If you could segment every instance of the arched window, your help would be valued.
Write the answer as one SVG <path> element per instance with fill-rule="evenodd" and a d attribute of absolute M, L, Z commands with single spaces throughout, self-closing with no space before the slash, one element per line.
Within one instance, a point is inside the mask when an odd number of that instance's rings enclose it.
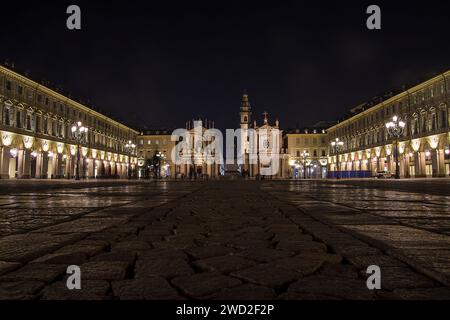
<path fill-rule="evenodd" d="M 431 130 L 433 131 L 436 130 L 436 123 L 437 125 L 436 121 L 437 123 L 436 118 L 436 113 L 433 113 L 432 116 Z"/>
<path fill-rule="evenodd" d="M 427 125 L 426 116 L 424 113 L 421 118 L 421 133 L 425 133 L 427 132 L 427 128 L 426 123 Z"/>
<path fill-rule="evenodd" d="M 414 122 L 413 127 L 413 135 L 415 135 L 419 133 L 419 123 L 418 118 L 416 118 L 412 121 Z"/>
<path fill-rule="evenodd" d="M 444 108 L 442 110 L 441 108 L 440 115 L 440 126 L 441 128 L 445 128 L 446 126 L 446 112 Z"/>
<path fill-rule="evenodd" d="M 16 127 L 21 128 L 22 126 L 21 116 L 21 112 L 19 111 L 17 111 L 16 116 Z"/>
<path fill-rule="evenodd" d="M 3 120 L 4 118 L 4 124 L 9 126 L 10 124 L 10 111 L 8 107 L 5 107 L 4 110 L 4 115 Z"/>
<path fill-rule="evenodd" d="M 31 130 L 31 116 L 28 112 L 26 115 L 26 128 L 27 130 Z"/>

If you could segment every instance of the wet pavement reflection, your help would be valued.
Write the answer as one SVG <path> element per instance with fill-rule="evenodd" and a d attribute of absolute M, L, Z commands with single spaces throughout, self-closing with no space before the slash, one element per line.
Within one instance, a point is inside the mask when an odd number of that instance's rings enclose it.
<path fill-rule="evenodd" d="M 440 192 L 423 192 L 414 184 L 389 187 L 389 181 L 380 189 L 366 182 L 302 181 L 239 181 L 167 181 L 151 182 L 47 183 L 38 187 L 29 182 L 24 185 L 8 183 L 0 191 L 0 299 L 244 299 L 450 299 L 450 199 L 443 191 L 444 182 L 437 182 Z M 83 279 L 83 290 L 75 292 L 67 290 L 65 283 L 67 265 L 80 265 Z M 367 267 L 374 264 L 382 268 L 382 289 L 374 292 L 366 287 Z"/>

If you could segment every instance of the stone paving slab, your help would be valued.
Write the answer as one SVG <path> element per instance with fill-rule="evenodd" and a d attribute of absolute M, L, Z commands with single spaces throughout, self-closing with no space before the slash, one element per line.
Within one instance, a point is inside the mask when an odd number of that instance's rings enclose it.
<path fill-rule="evenodd" d="M 0 300 L 31 300 L 36 299 L 38 293 L 45 287 L 45 283 L 40 281 L 18 280 L 20 281 L 8 281 L 4 282 L 0 281 Z"/>
<path fill-rule="evenodd" d="M 448 299 L 449 295 L 445 276 L 450 270 L 449 236 L 445 234 L 445 223 L 439 228 L 439 221 L 446 221 L 446 207 L 449 201 L 440 195 L 425 195 L 334 184 L 323 184 L 273 181 L 232 181 L 151 183 L 82 188 L 76 192 L 67 187 L 44 196 L 31 192 L 9 200 L 0 196 L 0 228 L 20 220 L 19 208 L 34 208 L 41 211 L 58 204 L 65 210 L 49 209 L 45 216 L 46 222 L 40 221 L 26 210 L 23 216 L 29 225 L 22 224 L 8 229 L 9 234 L 0 234 L 0 299 L 98 300 L 223 299 L 243 300 L 290 299 L 312 300 L 323 299 Z M 72 264 L 79 265 L 82 273 L 82 291 L 70 291 L 65 287 L 66 267 Z M 374 292 L 366 288 L 366 268 L 373 263 L 382 268 L 382 290 Z M 393 199 L 399 202 L 391 211 L 384 207 Z M 68 211 L 73 204 L 80 204 L 80 210 Z M 420 219 L 432 219 L 426 223 Z"/>
<path fill-rule="evenodd" d="M 108 293 L 110 289 L 110 282 L 103 280 L 85 280 L 82 282 L 82 286 L 81 290 L 68 290 L 66 286 L 66 281 L 62 281 L 53 283 L 52 285 L 48 286 L 41 292 L 40 297 L 43 300 L 109 300 L 110 297 Z"/>
<path fill-rule="evenodd" d="M 29 233 L 27 234 L 21 234 L 8 236 L 0 239 L 0 260 L 12 262 L 27 262 L 58 249 L 66 245 L 82 239 L 85 235 L 77 233 L 65 234 L 58 235 L 42 233 Z"/>
<path fill-rule="evenodd" d="M 206 272 L 210 271 L 211 272 L 217 271 L 226 274 L 252 266 L 256 263 L 254 261 L 237 256 L 233 255 L 223 255 L 225 256 L 220 256 L 208 258 L 207 259 L 197 260 L 193 263 L 196 268 Z"/>
<path fill-rule="evenodd" d="M 194 270 L 190 266 L 184 259 L 180 258 L 156 258 L 154 259 L 144 259 L 146 260 L 139 259 L 136 264 L 135 275 L 136 278 L 143 278 L 151 276 L 157 276 L 170 279 L 172 278 L 194 274 Z"/>
<path fill-rule="evenodd" d="M 172 280 L 173 285 L 183 292 L 186 296 L 194 298 L 200 298 L 226 288 L 234 287 L 243 283 L 235 278 L 223 275 L 219 273 L 207 273 L 200 273 L 193 275 L 188 276 L 178 277 Z"/>
<path fill-rule="evenodd" d="M 10 262 L 0 261 L 0 277 L 1 275 L 19 268 L 23 265 L 20 263 L 14 262 Z"/>
<path fill-rule="evenodd" d="M 361 270 L 360 277 L 366 276 L 364 270 L 367 265 L 379 265 L 384 272 L 385 296 L 392 294 L 390 298 L 403 298 L 394 292 L 408 292 L 403 290 L 414 292 L 423 292 L 416 297 L 425 297 L 428 292 L 431 298 L 439 292 L 446 292 L 434 288 L 444 285 L 450 285 L 448 274 L 449 270 L 450 254 L 447 250 L 450 239 L 448 235 L 448 198 L 443 196 L 360 188 L 356 190 L 364 194 L 355 198 L 356 192 L 350 192 L 354 188 L 343 185 L 334 189 L 323 189 L 314 184 L 290 183 L 299 187 L 304 186 L 306 190 L 286 185 L 277 184 L 267 185 L 262 187 L 278 199 L 283 199 L 301 209 L 310 218 L 298 217 L 295 211 L 287 211 L 287 215 L 306 230 L 325 242 L 332 250 L 339 253 L 349 262 Z M 351 214 L 343 212 L 333 212 L 334 205 L 342 205 L 361 212 L 352 211 Z M 320 210 L 308 210 L 308 206 L 317 205 L 311 199 L 328 204 Z M 290 192 L 295 191 L 302 196 L 294 198 L 286 195 L 286 191 Z M 326 183 L 321 185 L 327 187 L 331 184 Z M 320 223 L 328 226 L 325 230 Z M 298 198 L 304 198 L 305 204 Z"/>
<path fill-rule="evenodd" d="M 25 266 L 15 271 L 10 272 L 0 276 L 0 282 L 17 282 L 25 280 L 26 281 L 37 281 L 47 283 L 51 283 L 59 277 L 63 275 L 66 270 L 66 267 L 61 265 L 44 263 L 33 263 Z"/>
<path fill-rule="evenodd" d="M 129 279 L 120 281 L 112 282 L 113 297 L 123 300 L 181 300 L 183 299 L 173 287 L 163 278 L 154 276 L 155 277 L 147 277 L 143 279 Z"/>

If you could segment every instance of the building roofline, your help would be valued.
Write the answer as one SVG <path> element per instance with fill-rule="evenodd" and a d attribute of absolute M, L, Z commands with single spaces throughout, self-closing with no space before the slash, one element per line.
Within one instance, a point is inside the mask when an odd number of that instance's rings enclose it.
<path fill-rule="evenodd" d="M 144 130 L 139 133 L 139 136 L 142 137 L 149 136 L 166 135 L 172 135 L 173 130 L 163 129 L 156 129 L 152 130 Z"/>
<path fill-rule="evenodd" d="M 336 129 L 350 122 L 376 110 L 382 107 L 406 96 L 412 93 L 420 90 L 435 82 L 444 77 L 450 76 L 450 70 L 447 71 L 432 78 L 401 92 L 369 108 L 347 118 L 339 122 L 333 126 L 327 129 L 327 131 Z M 353 108 L 353 109 L 362 105 L 361 104 Z"/>
<path fill-rule="evenodd" d="M 84 105 L 57 92 L 24 76 L 1 65 L 0 66 L 0 71 L 12 77 L 16 78 L 37 90 L 42 91 L 59 100 L 72 105 L 90 114 L 112 123 L 118 127 L 122 129 L 130 130 L 136 134 L 140 133 L 138 131 L 119 122 L 107 116 Z"/>
<path fill-rule="evenodd" d="M 283 135 L 292 134 L 325 134 L 327 133 L 327 129 L 323 127 L 324 128 L 316 127 L 307 127 L 303 128 L 287 129 L 283 131 Z"/>

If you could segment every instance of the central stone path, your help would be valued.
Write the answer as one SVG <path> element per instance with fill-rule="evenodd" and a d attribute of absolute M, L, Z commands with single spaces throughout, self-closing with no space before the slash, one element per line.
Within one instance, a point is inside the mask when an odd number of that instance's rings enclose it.
<path fill-rule="evenodd" d="M 0 299 L 259 299 L 402 299 L 402 290 L 419 289 L 424 292 L 448 294 L 447 288 L 438 281 L 424 275 L 375 246 L 316 218 L 299 207 L 289 190 L 279 189 L 276 182 L 265 183 L 250 181 L 212 181 L 208 182 L 186 182 L 146 183 L 122 187 L 116 186 L 95 191 L 91 188 L 75 191 L 67 190 L 49 198 L 30 195 L 31 199 L 21 199 L 15 207 L 32 208 L 52 208 L 58 218 L 56 203 L 75 205 L 81 201 L 88 203 L 90 198 L 97 199 L 91 209 L 68 217 L 61 221 L 49 213 L 48 223 L 36 223 L 31 229 L 12 232 L 0 238 Z M 367 290 L 365 270 L 374 263 L 387 270 L 382 276 L 382 291 Z M 68 265 L 77 265 L 81 267 L 82 290 L 69 291 L 66 287 L 66 269 Z M 322 210 L 320 200 L 300 199 L 302 205 L 317 213 Z M 20 219 L 20 212 L 12 211 L 11 215 L 17 214 Z M 14 203 L 8 202 L 7 206 L 14 208 Z M 61 206 L 62 212 L 69 207 Z"/>

